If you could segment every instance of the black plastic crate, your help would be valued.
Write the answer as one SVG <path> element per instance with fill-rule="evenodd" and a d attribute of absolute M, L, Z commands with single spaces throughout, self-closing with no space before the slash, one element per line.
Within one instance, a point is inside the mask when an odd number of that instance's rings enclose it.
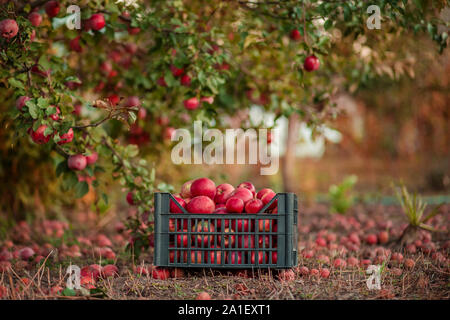
<path fill-rule="evenodd" d="M 156 266 L 169 267 L 232 268 L 273 268 L 280 269 L 294 267 L 297 263 L 297 225 L 298 203 L 297 196 L 292 193 L 278 193 L 258 214 L 236 214 L 232 213 L 222 214 L 197 214 L 189 213 L 179 205 L 178 206 L 184 213 L 170 213 L 170 200 L 176 201 L 170 193 L 155 193 L 155 241 L 154 262 Z M 278 213 L 265 213 L 267 208 L 277 206 Z"/>

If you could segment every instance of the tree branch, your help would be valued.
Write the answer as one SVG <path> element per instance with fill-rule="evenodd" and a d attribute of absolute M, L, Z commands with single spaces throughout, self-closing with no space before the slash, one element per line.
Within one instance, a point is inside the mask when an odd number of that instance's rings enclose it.
<path fill-rule="evenodd" d="M 105 122 L 113 118 L 111 114 L 109 116 L 103 119 L 98 122 L 89 124 L 88 125 L 74 126 L 73 129 L 80 129 L 78 130 L 85 129 L 91 127 L 95 127 L 99 126 Z"/>
<path fill-rule="evenodd" d="M 65 158 L 68 158 L 70 155 L 62 149 L 59 145 L 55 144 L 53 148 L 56 152 Z"/>

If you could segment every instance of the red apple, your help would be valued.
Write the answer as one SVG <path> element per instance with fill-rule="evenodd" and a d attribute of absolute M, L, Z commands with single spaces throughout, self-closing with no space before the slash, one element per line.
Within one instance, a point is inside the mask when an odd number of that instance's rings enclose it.
<path fill-rule="evenodd" d="M 267 192 L 261 199 L 262 201 L 264 206 L 266 206 L 276 195 L 276 193 L 272 192 Z M 269 211 L 270 209 L 274 209 L 277 205 L 277 200 L 276 200 L 268 207 Z"/>
<path fill-rule="evenodd" d="M 241 199 L 244 203 L 244 204 L 248 201 L 252 199 L 253 199 L 253 195 L 251 191 L 246 188 L 236 188 L 229 196 L 228 198 L 237 198 Z"/>
<path fill-rule="evenodd" d="M 178 68 L 174 65 L 172 65 L 171 64 L 170 69 L 174 77 L 179 77 L 184 74 L 184 69 L 182 68 Z"/>
<path fill-rule="evenodd" d="M 36 64 L 31 67 L 31 72 L 45 78 L 49 76 L 51 74 L 51 70 L 47 70 L 47 71 L 41 69 L 39 65 Z"/>
<path fill-rule="evenodd" d="M 191 85 L 191 80 L 190 76 L 186 74 L 187 75 L 183 75 L 180 80 L 181 85 L 188 87 Z"/>
<path fill-rule="evenodd" d="M 266 235 L 260 235 L 259 237 L 259 241 L 258 241 L 260 249 L 261 248 L 269 248 L 270 246 L 270 236 Z"/>
<path fill-rule="evenodd" d="M 134 205 L 134 196 L 133 192 L 128 192 L 126 198 L 127 201 L 129 205 Z"/>
<path fill-rule="evenodd" d="M 38 27 L 42 22 L 42 16 L 37 12 L 33 12 L 29 14 L 28 18 L 33 26 L 36 27 Z"/>
<path fill-rule="evenodd" d="M 139 107 L 138 113 L 137 115 L 138 119 L 145 119 L 147 115 L 147 111 L 146 109 L 141 107 L 140 109 Z"/>
<path fill-rule="evenodd" d="M 376 235 L 374 234 L 369 234 L 366 238 L 366 242 L 371 245 L 372 245 L 376 244 L 378 240 Z"/>
<path fill-rule="evenodd" d="M 189 110 L 194 110 L 198 108 L 200 104 L 198 99 L 195 97 L 194 97 L 184 100 L 184 107 Z"/>
<path fill-rule="evenodd" d="M 126 103 L 126 107 L 139 107 L 141 104 L 139 97 L 135 96 L 131 96 L 127 99 Z"/>
<path fill-rule="evenodd" d="M 212 199 L 214 199 L 215 194 L 216 192 L 216 188 L 215 183 L 211 180 L 207 178 L 200 178 L 193 181 L 190 188 L 191 194 L 193 197 L 200 196 L 206 196 Z"/>
<path fill-rule="evenodd" d="M 169 230 L 170 232 L 181 231 L 187 232 L 188 224 L 188 219 L 169 219 Z M 175 221 L 177 220 L 176 227 L 175 225 Z"/>
<path fill-rule="evenodd" d="M 191 255 L 190 262 L 192 264 L 198 264 L 202 263 L 202 258 L 204 258 L 204 254 L 203 251 L 191 251 Z M 203 260 L 203 264 L 205 261 L 206 260 Z"/>
<path fill-rule="evenodd" d="M 245 188 L 251 191 L 253 196 L 254 197 L 256 193 L 256 192 L 255 188 L 253 184 L 249 182 L 244 182 L 240 183 L 237 187 L 238 188 Z"/>
<path fill-rule="evenodd" d="M 47 14 L 50 18 L 57 16 L 60 10 L 60 6 L 58 2 L 56 1 L 48 1 L 45 5 L 45 10 Z"/>
<path fill-rule="evenodd" d="M 105 26 L 105 19 L 103 14 L 99 13 L 98 14 L 94 14 L 90 17 L 89 22 L 91 29 L 97 31 L 103 29 Z"/>
<path fill-rule="evenodd" d="M 91 264 L 93 265 L 86 266 L 82 268 L 80 273 L 81 277 L 86 278 L 88 278 L 95 281 L 99 278 L 101 274 L 102 268 L 101 266 L 96 264 Z"/>
<path fill-rule="evenodd" d="M 223 247 L 226 248 L 233 248 L 235 245 L 236 236 L 235 236 L 233 231 L 228 227 L 227 226 L 224 230 L 224 240 Z"/>
<path fill-rule="evenodd" d="M 214 202 L 217 204 L 225 204 L 228 196 L 234 189 L 234 188 L 231 184 L 225 183 L 224 183 L 217 186 L 216 191 L 214 198 Z"/>
<path fill-rule="evenodd" d="M 239 232 L 247 232 L 250 230 L 249 225 L 249 220 L 245 219 L 237 219 L 237 220 L 232 222 L 231 225 L 232 228 Z"/>
<path fill-rule="evenodd" d="M 48 143 L 52 135 L 52 134 L 45 136 L 45 131 L 47 128 L 47 126 L 45 125 L 40 125 L 36 131 L 30 130 L 30 135 L 33 141 L 34 142 L 38 144 L 44 144 Z"/>
<path fill-rule="evenodd" d="M 173 213 L 183 213 L 183 212 L 176 204 L 173 200 L 170 200 L 170 212 Z M 186 203 L 185 202 L 182 198 L 175 196 L 174 195 L 175 200 L 179 203 L 181 207 L 185 208 L 186 207 Z"/>
<path fill-rule="evenodd" d="M 16 36 L 19 30 L 19 29 L 18 25 L 16 21 L 11 19 L 5 19 L 0 22 L 0 33 L 2 37 L 6 39 L 10 39 Z"/>
<path fill-rule="evenodd" d="M 54 114 L 50 115 L 50 118 L 55 121 L 59 121 L 60 120 L 60 116 L 58 116 L 62 113 L 61 112 L 58 106 L 53 106 L 53 105 L 49 107 L 54 107 L 56 108 L 56 112 Z"/>
<path fill-rule="evenodd" d="M 244 208 L 244 203 L 242 199 L 235 197 L 230 197 L 226 202 L 226 208 L 228 212 L 233 213 L 242 213 Z"/>
<path fill-rule="evenodd" d="M 72 128 L 70 128 L 67 133 L 60 135 L 60 139 L 62 139 L 56 144 L 61 145 L 66 144 L 72 142 L 72 141 L 74 137 L 74 133 Z"/>
<path fill-rule="evenodd" d="M 18 252 L 19 256 L 22 260 L 28 260 L 35 255 L 35 251 L 31 248 L 27 247 L 25 247 Z"/>
<path fill-rule="evenodd" d="M 166 280 L 170 277 L 170 272 L 169 270 L 165 268 L 161 268 L 157 267 L 152 270 L 152 277 L 153 279 Z"/>
<path fill-rule="evenodd" d="M 164 139 L 164 140 L 171 141 L 175 134 L 176 130 L 175 128 L 171 127 L 166 127 L 164 130 L 164 135 L 163 133 Z"/>
<path fill-rule="evenodd" d="M 101 276 L 104 278 L 110 277 L 114 277 L 117 276 L 119 271 L 117 266 L 110 264 L 108 264 L 103 267 L 101 271 Z"/>
<path fill-rule="evenodd" d="M 25 106 L 27 101 L 31 100 L 32 99 L 26 96 L 21 96 L 16 100 L 16 104 L 15 104 L 17 109 L 21 111 L 24 106 Z"/>
<path fill-rule="evenodd" d="M 180 247 L 187 248 L 189 240 L 189 238 L 187 234 L 178 234 L 177 237 L 177 245 L 180 249 Z"/>
<path fill-rule="evenodd" d="M 211 297 L 209 293 L 205 292 L 202 292 L 198 294 L 196 298 L 196 300 L 211 300 Z"/>
<path fill-rule="evenodd" d="M 112 70 L 113 70 L 113 66 L 112 66 L 111 62 L 107 61 L 104 61 L 100 66 L 100 71 L 105 75 L 109 75 Z"/>
<path fill-rule="evenodd" d="M 297 41 L 299 41 L 301 39 L 301 35 L 299 30 L 297 29 L 293 29 L 290 34 L 291 39 Z"/>
<path fill-rule="evenodd" d="M 214 251 L 208 251 L 206 254 L 205 261 L 206 263 L 219 264 L 217 265 L 221 264 L 222 260 L 222 255 L 221 251 L 213 250 Z M 216 249 L 213 247 L 211 247 L 211 249 Z M 208 260 L 209 259 L 211 260 Z"/>
<path fill-rule="evenodd" d="M 194 180 L 190 180 L 186 182 L 185 182 L 182 187 L 180 193 L 183 198 L 191 198 L 192 196 L 190 189 L 192 184 Z"/>
<path fill-rule="evenodd" d="M 82 85 L 82 82 L 80 81 L 66 81 L 65 83 L 66 87 L 70 90 L 74 90 L 78 88 Z"/>
<path fill-rule="evenodd" d="M 216 209 L 214 210 L 213 214 L 226 214 L 228 213 L 226 207 L 225 208 L 222 204 L 223 207 L 217 207 L 221 205 L 216 205 Z M 223 219 L 218 218 L 214 220 L 214 223 L 217 230 L 221 230 L 222 220 Z M 226 229 L 229 225 L 229 219 L 224 219 L 224 225 Z"/>
<path fill-rule="evenodd" d="M 112 94 L 106 98 L 109 100 L 110 104 L 114 106 L 118 104 L 120 101 L 120 97 L 116 94 Z"/>
<path fill-rule="evenodd" d="M 262 198 L 266 193 L 270 192 L 274 193 L 274 191 L 270 189 L 266 188 L 265 188 L 263 189 L 262 189 L 257 193 L 256 198 L 258 199 L 262 199 Z"/>
<path fill-rule="evenodd" d="M 36 35 L 36 30 L 33 29 L 30 35 L 30 41 L 33 42 L 34 42 Z"/>
<path fill-rule="evenodd" d="M 141 30 L 140 28 L 136 27 L 129 27 L 128 29 L 128 33 L 131 35 L 135 35 L 139 33 Z"/>
<path fill-rule="evenodd" d="M 238 252 L 234 251 L 235 252 L 231 251 L 233 252 L 229 252 L 227 259 L 228 264 L 242 264 L 242 252 Z"/>
<path fill-rule="evenodd" d="M 318 58 L 313 55 L 311 55 L 306 58 L 304 62 L 304 69 L 309 72 L 314 71 L 318 69 L 320 65 L 320 62 Z"/>
<path fill-rule="evenodd" d="M 266 232 L 270 231 L 270 227 L 271 221 L 268 219 L 260 219 L 258 222 L 258 230 L 261 232 L 265 231 Z"/>
<path fill-rule="evenodd" d="M 80 35 L 69 41 L 69 46 L 72 51 L 79 52 L 79 53 L 82 52 L 82 48 L 80 44 Z"/>
<path fill-rule="evenodd" d="M 85 156 L 81 154 L 77 154 L 79 155 L 75 155 L 69 156 L 68 161 L 68 165 L 69 169 L 75 170 L 78 171 L 85 169 L 85 168 L 87 165 L 87 161 Z"/>
<path fill-rule="evenodd" d="M 247 201 L 245 205 L 245 212 L 254 214 L 259 212 L 263 207 L 264 206 L 262 201 L 259 199 L 254 199 Z"/>
<path fill-rule="evenodd" d="M 172 263 L 179 263 L 184 262 L 182 263 L 187 263 L 187 251 L 182 251 L 182 252 L 178 250 L 172 250 L 168 249 L 170 250 L 169 255 L 169 262 Z M 176 262 L 175 259 L 175 251 L 176 253 Z"/>
<path fill-rule="evenodd" d="M 254 264 L 256 263 L 256 260 L 258 260 L 258 264 L 266 263 L 266 254 L 264 252 L 258 251 L 257 253 L 253 251 L 251 253 L 251 263 Z"/>
<path fill-rule="evenodd" d="M 198 247 L 202 247 L 202 242 L 205 248 L 211 243 L 213 243 L 214 237 L 212 234 L 205 234 L 207 233 L 216 231 L 213 225 L 208 224 L 208 222 L 204 221 L 205 222 L 200 222 L 196 225 L 192 226 L 192 232 L 197 234 L 193 236 L 193 242 L 197 244 Z"/>
<path fill-rule="evenodd" d="M 91 155 L 86 156 L 87 165 L 90 165 L 95 164 L 98 159 L 98 153 L 94 151 L 90 154 Z"/>
<path fill-rule="evenodd" d="M 158 78 L 157 83 L 158 85 L 163 87 L 167 87 L 167 84 L 165 80 L 164 76 L 160 76 L 162 77 Z"/>
<path fill-rule="evenodd" d="M 239 235 L 236 240 L 238 244 L 238 248 L 244 248 L 246 249 L 255 247 L 255 239 L 254 235 L 248 236 L 250 235 Z"/>
<path fill-rule="evenodd" d="M 215 205 L 211 198 L 204 196 L 199 196 L 192 198 L 187 204 L 186 208 L 189 213 L 210 214 L 211 212 L 212 214 L 215 209 Z"/>

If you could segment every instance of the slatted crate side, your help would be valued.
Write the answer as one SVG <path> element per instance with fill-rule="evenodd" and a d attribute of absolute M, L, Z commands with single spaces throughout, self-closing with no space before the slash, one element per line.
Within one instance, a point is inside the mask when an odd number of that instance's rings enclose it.
<path fill-rule="evenodd" d="M 248 215 L 236 214 L 191 214 L 179 206 L 184 213 L 178 214 L 170 213 L 170 200 L 176 201 L 170 193 L 155 193 L 155 265 L 159 266 L 180 267 L 202 267 L 225 268 L 265 267 L 280 268 L 288 268 L 297 264 L 297 225 L 297 198 L 295 194 L 285 193 L 279 193 L 276 197 L 278 209 L 278 214 L 271 214 L 261 213 Z M 224 236 L 230 235 L 223 232 L 224 228 L 217 230 L 201 233 L 205 235 L 213 235 L 216 247 L 220 236 L 221 247 L 213 250 L 208 242 L 206 247 L 202 241 L 201 246 L 192 246 L 189 239 L 187 247 L 177 247 L 176 235 L 185 235 L 190 239 L 199 232 L 192 231 L 193 222 L 197 223 L 203 219 L 210 227 L 212 221 L 221 220 L 222 227 L 229 218 L 237 224 L 237 219 L 246 220 L 255 223 L 255 229 L 260 220 L 266 220 L 277 221 L 277 232 L 273 234 L 272 223 L 270 223 L 270 231 L 236 232 L 230 233 L 236 237 L 248 235 L 254 235 L 255 248 L 238 248 L 236 238 L 235 247 L 223 247 Z M 210 253 L 205 260 L 202 254 L 202 263 L 192 263 L 191 258 L 191 252 L 198 252 L 212 251 L 215 261 L 217 261 L 217 252 L 221 252 L 221 264 L 211 263 Z M 246 263 L 238 264 L 229 264 L 224 258 L 232 252 L 236 258 L 235 252 L 240 252 L 242 256 L 246 256 Z M 264 246 L 259 249 L 259 237 L 267 235 L 272 239 L 277 236 L 277 248 L 273 247 L 272 240 L 268 248 Z M 263 252 L 267 254 L 267 260 L 260 265 L 257 258 L 254 264 L 250 263 L 252 252 Z M 174 251 L 175 259 L 178 252 L 186 251 L 187 257 L 184 257 L 184 253 L 180 253 L 180 259 L 170 263 L 170 251 Z M 177 231 L 178 222 L 183 225 L 187 220 L 187 231 Z M 277 264 L 269 263 L 272 259 L 272 251 L 277 251 Z M 170 220 L 175 221 L 175 231 L 169 231 Z M 169 248 L 169 242 L 173 238 L 175 246 Z M 270 203 L 263 208 L 262 212 L 272 204 Z"/>

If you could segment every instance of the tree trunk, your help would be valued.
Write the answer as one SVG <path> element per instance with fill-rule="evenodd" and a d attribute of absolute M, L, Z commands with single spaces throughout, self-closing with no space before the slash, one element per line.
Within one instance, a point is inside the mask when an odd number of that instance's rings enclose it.
<path fill-rule="evenodd" d="M 298 137 L 299 127 L 300 123 L 299 120 L 299 116 L 297 113 L 293 113 L 289 118 L 285 153 L 283 158 L 281 167 L 284 186 L 284 192 L 294 192 L 298 190 L 298 179 L 296 179 L 295 168 L 296 168 L 295 164 L 296 160 L 295 149 Z"/>

